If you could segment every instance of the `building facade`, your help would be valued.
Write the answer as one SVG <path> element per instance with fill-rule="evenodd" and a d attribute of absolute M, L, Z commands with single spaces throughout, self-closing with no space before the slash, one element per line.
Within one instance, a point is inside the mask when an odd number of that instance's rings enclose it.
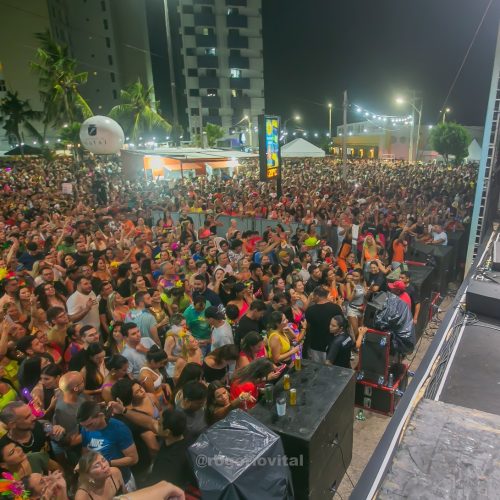
<path fill-rule="evenodd" d="M 181 70 L 184 77 L 189 131 L 191 135 L 200 133 L 200 128 L 208 123 L 212 123 L 222 126 L 227 134 L 237 125 L 249 129 L 252 133 L 253 144 L 256 144 L 257 117 L 264 112 L 263 44 L 262 37 L 261 0 L 179 0 L 177 10 L 179 17 L 179 35 L 182 39 L 181 48 L 183 63 Z"/>
<path fill-rule="evenodd" d="M 69 46 L 70 55 L 77 60 L 79 69 L 88 72 L 88 82 L 81 87 L 81 92 L 95 114 L 108 114 L 111 108 L 119 103 L 120 91 L 140 78 L 144 86 L 151 86 L 153 82 L 146 11 L 146 0 L 47 0 L 52 36 L 60 43 Z"/>

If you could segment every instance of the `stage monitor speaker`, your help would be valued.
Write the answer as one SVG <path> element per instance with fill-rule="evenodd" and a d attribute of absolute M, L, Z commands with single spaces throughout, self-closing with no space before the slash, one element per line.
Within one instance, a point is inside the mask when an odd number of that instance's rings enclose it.
<path fill-rule="evenodd" d="M 500 242 L 496 241 L 493 246 L 492 259 L 492 269 L 495 271 L 500 271 Z"/>
<path fill-rule="evenodd" d="M 480 281 L 472 279 L 466 293 L 466 306 L 468 311 L 473 313 L 495 318 L 500 319 L 500 284 L 490 281 Z"/>

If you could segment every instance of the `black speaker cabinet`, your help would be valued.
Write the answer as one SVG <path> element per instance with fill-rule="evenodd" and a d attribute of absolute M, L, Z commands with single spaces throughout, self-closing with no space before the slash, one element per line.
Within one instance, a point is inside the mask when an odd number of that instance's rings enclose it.
<path fill-rule="evenodd" d="M 443 296 L 447 294 L 448 287 L 448 283 L 454 280 L 456 276 L 455 269 L 455 260 L 456 252 L 454 248 L 449 246 L 426 245 L 418 242 L 413 244 L 412 255 L 412 259 L 428 264 L 435 268 L 433 283 L 433 290 L 440 292 Z"/>
<path fill-rule="evenodd" d="M 390 344 L 391 336 L 389 332 L 383 332 L 371 329 L 366 332 L 363 338 L 359 355 L 359 368 L 357 378 L 359 380 L 365 380 L 381 385 L 387 382 L 388 377 L 390 357 Z"/>
<path fill-rule="evenodd" d="M 294 457 L 300 460 L 301 466 L 290 466 L 296 499 L 331 500 L 343 477 L 352 457 L 354 395 L 355 397 L 355 373 L 351 370 L 334 366 L 329 367 L 303 359 L 301 372 L 290 372 L 291 386 L 297 390 L 297 406 L 290 406 L 289 391 L 284 391 L 282 379 L 277 383 L 274 390 L 274 403 L 268 406 L 262 401 L 248 412 L 269 428 L 281 436 L 285 452 L 290 461 Z M 276 414 L 276 397 L 285 396 L 287 401 L 286 415 L 280 418 Z"/>
<path fill-rule="evenodd" d="M 435 271 L 434 267 L 426 266 L 419 266 L 409 265 L 408 269 L 410 276 L 410 283 L 416 290 L 420 299 L 420 311 L 417 323 L 415 329 L 417 340 L 420 338 L 428 323 L 430 303 L 432 299 L 433 282 Z"/>
<path fill-rule="evenodd" d="M 480 281 L 472 279 L 466 292 L 466 304 L 467 310 L 473 313 L 495 318 L 500 319 L 500 285 L 491 281 Z"/>

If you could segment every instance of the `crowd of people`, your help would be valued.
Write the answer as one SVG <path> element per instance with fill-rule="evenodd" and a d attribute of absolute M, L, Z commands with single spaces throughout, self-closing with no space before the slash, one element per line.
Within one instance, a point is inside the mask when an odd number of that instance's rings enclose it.
<path fill-rule="evenodd" d="M 416 324 L 421 301 L 404 264 L 407 251 L 416 241 L 431 245 L 447 245 L 448 233 L 469 224 L 477 170 L 474 165 L 457 166 L 385 164 L 376 160 L 350 162 L 346 174 L 334 159 L 307 159 L 286 162 L 283 174 L 283 195 L 279 198 L 273 184 L 259 182 L 253 160 L 245 161 L 233 177 L 199 177 L 156 182 L 123 178 L 119 160 L 74 162 L 71 158 L 3 160 L 0 166 L 0 425 L 0 466 L 4 477 L 33 498 L 105 500 L 126 494 L 128 498 L 199 498 L 196 477 L 186 449 L 202 432 L 237 408 L 247 411 L 257 404 L 265 385 L 279 379 L 284 368 L 299 358 L 350 368 L 364 333 L 363 309 L 372 295 L 383 290 L 395 294 L 406 303 Z M 239 216 L 273 220 L 261 233 L 240 228 Z M 229 228 L 222 226 L 220 214 L 233 216 Z M 192 215 L 202 213 L 205 223 L 196 228 Z M 293 232 L 290 223 L 299 223 Z"/>

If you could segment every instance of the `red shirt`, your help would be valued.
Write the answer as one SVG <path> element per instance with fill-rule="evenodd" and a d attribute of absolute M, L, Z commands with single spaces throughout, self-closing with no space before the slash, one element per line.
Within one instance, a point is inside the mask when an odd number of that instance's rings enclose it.
<path fill-rule="evenodd" d="M 402 292 L 399 296 L 399 298 L 407 304 L 411 312 L 411 299 L 408 293 L 406 292 Z"/>

